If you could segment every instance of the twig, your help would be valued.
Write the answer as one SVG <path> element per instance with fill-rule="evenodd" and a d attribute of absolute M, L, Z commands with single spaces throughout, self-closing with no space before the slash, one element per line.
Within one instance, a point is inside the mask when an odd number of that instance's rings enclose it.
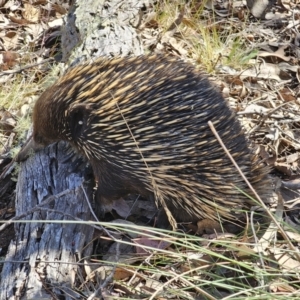
<path fill-rule="evenodd" d="M 26 66 L 18 69 L 16 70 L 9 70 L 0 72 L 0 76 L 8 75 L 12 74 L 19 73 L 25 70 L 42 64 L 52 61 L 54 61 L 54 58 L 51 57 L 51 58 L 46 59 L 40 62 L 39 62 L 29 65 Z"/>

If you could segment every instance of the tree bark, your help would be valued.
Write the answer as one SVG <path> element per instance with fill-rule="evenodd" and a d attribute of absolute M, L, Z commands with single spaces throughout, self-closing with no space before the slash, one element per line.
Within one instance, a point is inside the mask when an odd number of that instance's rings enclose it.
<path fill-rule="evenodd" d="M 87 0 L 83 2 L 78 0 L 71 8 L 66 20 L 66 24 L 62 30 L 62 55 L 64 63 L 68 61 L 73 65 L 85 60 L 101 56 L 108 56 L 106 57 L 132 55 L 137 56 L 144 53 L 141 41 L 137 30 L 142 21 L 143 17 L 142 11 L 145 10 L 151 6 L 151 0 L 112 0 L 108 1 L 100 0 Z"/>
<path fill-rule="evenodd" d="M 71 220 L 75 217 L 85 221 L 92 219 L 88 203 L 92 198 L 93 182 L 84 178 L 87 173 L 86 163 L 77 157 L 72 160 L 67 146 L 61 142 L 47 148 L 37 153 L 21 164 L 18 179 L 16 195 L 16 213 L 25 223 L 15 223 L 16 239 L 11 242 L 1 275 L 0 290 L 0 299 L 57 299 L 62 297 L 66 299 L 81 298 L 73 289 L 76 283 L 76 276 L 81 273 L 84 279 L 84 270 L 76 264 L 83 258 L 91 255 L 93 249 L 91 241 L 94 233 L 93 228 L 87 225 L 76 223 L 62 223 Z M 149 6 L 150 1 L 129 0 L 125 1 L 89 0 L 75 2 L 71 8 L 62 31 L 62 46 L 63 60 L 69 64 L 74 65 L 84 60 L 103 55 L 110 56 L 138 55 L 144 53 L 136 30 L 141 18 L 141 10 Z M 50 222 L 57 219 L 59 223 Z M 87 200 L 83 188 L 88 196 Z M 56 195 L 61 196 L 51 198 Z"/>

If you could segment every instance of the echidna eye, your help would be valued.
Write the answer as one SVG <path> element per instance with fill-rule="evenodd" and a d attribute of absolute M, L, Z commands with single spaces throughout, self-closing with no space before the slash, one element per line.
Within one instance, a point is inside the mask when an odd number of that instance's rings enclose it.
<path fill-rule="evenodd" d="M 82 107 L 75 107 L 70 113 L 68 118 L 68 122 L 71 135 L 73 140 L 75 141 L 83 134 L 85 126 L 87 122 L 87 118 L 88 112 Z"/>

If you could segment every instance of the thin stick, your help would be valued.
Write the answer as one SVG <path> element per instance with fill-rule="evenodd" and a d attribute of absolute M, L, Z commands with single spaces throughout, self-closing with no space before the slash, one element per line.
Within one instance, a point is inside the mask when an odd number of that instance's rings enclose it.
<path fill-rule="evenodd" d="M 51 56 L 51 58 L 46 59 L 40 62 L 39 62 L 29 65 L 26 66 L 15 70 L 9 70 L 0 72 L 0 76 L 13 74 L 22 72 L 23 71 L 30 68 L 46 63 L 51 61 L 55 61 L 54 60 Z"/>

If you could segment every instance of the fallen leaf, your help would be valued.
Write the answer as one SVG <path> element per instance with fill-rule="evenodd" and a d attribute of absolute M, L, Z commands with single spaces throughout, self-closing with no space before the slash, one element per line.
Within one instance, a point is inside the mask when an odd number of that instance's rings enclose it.
<path fill-rule="evenodd" d="M 24 19 L 25 19 L 33 23 L 39 21 L 40 10 L 34 6 L 29 3 L 24 3 L 24 7 L 23 14 Z"/>

